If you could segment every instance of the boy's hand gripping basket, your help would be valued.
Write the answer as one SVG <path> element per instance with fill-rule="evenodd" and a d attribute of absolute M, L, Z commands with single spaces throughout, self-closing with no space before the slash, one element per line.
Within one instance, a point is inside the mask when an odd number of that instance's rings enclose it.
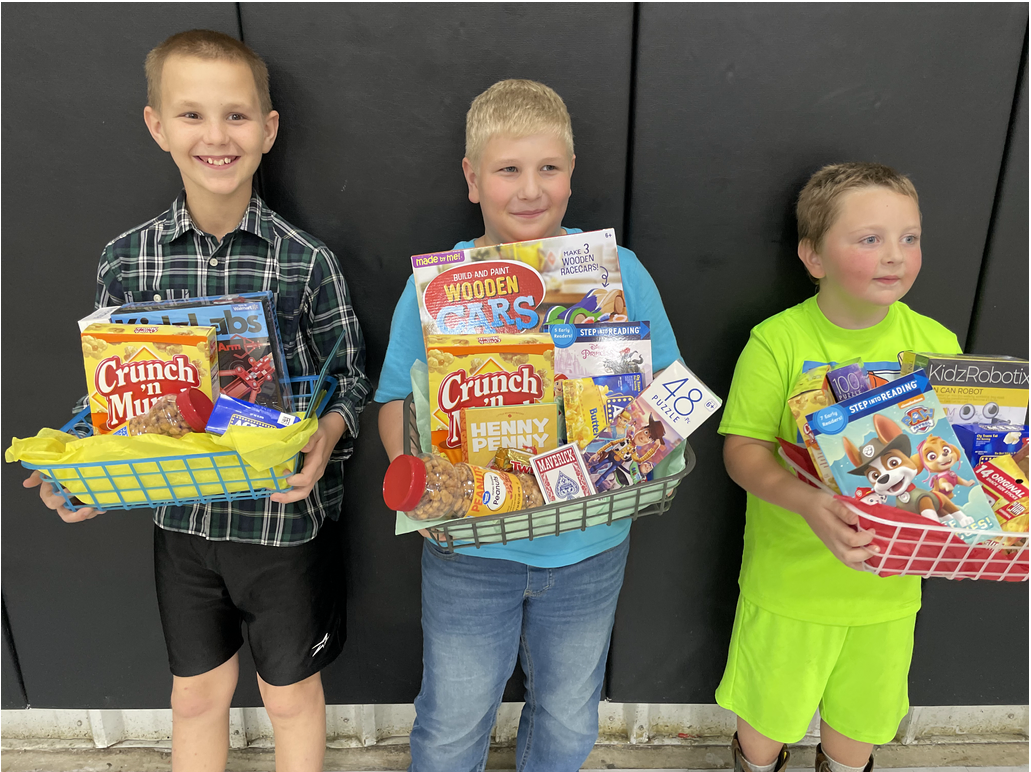
<path fill-rule="evenodd" d="M 258 469 L 246 463 L 239 453 L 234 450 L 216 452 L 66 464 L 22 463 L 28 469 L 40 471 L 44 483 L 49 483 L 55 492 L 64 498 L 67 507 L 74 510 L 93 505 L 101 510 L 147 508 L 169 505 L 205 504 L 210 502 L 265 498 L 276 492 L 287 491 L 291 487 L 284 481 L 296 471 L 298 455 L 294 454 L 282 463 L 266 469 Z M 297 411 L 306 411 L 318 379 L 312 376 L 291 379 Z M 59 430 L 80 437 L 92 436 L 93 430 L 87 407 Z M 336 379 L 328 375 L 319 391 L 324 394 L 314 413 L 320 416 L 337 386 Z"/>
<path fill-rule="evenodd" d="M 553 535 L 585 529 L 589 526 L 611 524 L 616 521 L 663 513 L 669 509 L 677 487 L 686 475 L 691 472 L 696 462 L 696 457 L 689 443 L 684 440 L 682 468 L 663 477 L 612 492 L 601 493 L 561 505 L 549 504 L 541 507 L 496 515 L 467 517 L 433 523 L 424 526 L 439 546 L 450 552 L 457 547 L 478 547 L 485 544 L 506 544 L 511 541 Z M 404 454 L 413 455 L 420 453 L 420 436 L 412 394 L 404 400 L 403 412 L 407 426 L 404 436 Z M 665 461 L 680 462 L 679 455 L 671 454 Z"/>
<path fill-rule="evenodd" d="M 883 504 L 869 504 L 842 496 L 835 496 L 859 517 L 857 528 L 875 533 L 873 543 L 881 549 L 880 554 L 865 561 L 866 569 L 881 576 L 908 575 L 954 579 L 975 579 L 999 581 L 1029 581 L 1028 533 L 977 530 L 951 527 L 933 523 L 929 519 Z M 817 479 L 804 447 L 797 455 L 781 444 L 779 454 L 800 479 L 828 493 L 834 493 Z M 981 540 L 996 540 L 991 543 L 967 544 L 961 536 L 972 536 Z"/>

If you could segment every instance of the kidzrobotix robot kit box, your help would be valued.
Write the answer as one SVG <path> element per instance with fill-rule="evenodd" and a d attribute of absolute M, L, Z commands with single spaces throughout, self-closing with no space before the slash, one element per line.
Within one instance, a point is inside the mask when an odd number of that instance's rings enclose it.
<path fill-rule="evenodd" d="M 999 524 L 932 387 L 922 370 L 883 386 L 822 409 L 807 417 L 818 445 L 824 454 L 843 495 L 874 503 L 884 503 L 927 518 L 937 524 L 974 530 L 999 530 Z M 985 542 L 974 534 L 956 534 L 969 543 Z"/>

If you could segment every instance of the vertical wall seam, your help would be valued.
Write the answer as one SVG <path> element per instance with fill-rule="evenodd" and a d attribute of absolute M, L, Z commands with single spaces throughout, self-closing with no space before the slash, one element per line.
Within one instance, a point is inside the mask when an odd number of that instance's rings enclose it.
<path fill-rule="evenodd" d="M 253 180 L 254 189 L 262 200 L 266 198 L 263 182 L 262 163 L 259 166 L 255 173 Z M 244 33 L 244 27 L 242 15 L 242 2 L 235 2 L 235 7 L 238 30 L 238 37 L 241 42 L 246 44 L 246 39 Z"/>
<path fill-rule="evenodd" d="M 627 125 L 626 158 L 626 172 L 624 188 L 623 216 L 622 221 L 622 242 L 625 247 L 632 248 L 631 225 L 632 190 L 634 166 L 633 162 L 635 143 L 637 73 L 638 64 L 640 3 L 636 2 L 632 4 L 632 18 L 630 48 L 630 60 Z"/>
<path fill-rule="evenodd" d="M 977 339 L 978 322 L 987 279 L 989 257 L 991 253 L 1001 194 L 1011 153 L 1013 138 L 1015 133 L 1018 110 L 1022 92 L 1027 86 L 1028 42 L 1028 27 L 1026 23 L 1024 40 L 1017 70 L 1016 83 L 1011 104 L 1011 108 L 996 187 L 975 290 L 974 300 L 963 349 L 968 354 L 970 342 Z"/>
<path fill-rule="evenodd" d="M 29 702 L 28 695 L 20 662 L 15 644 L 13 633 L 6 608 L 6 603 L 5 599 L 0 599 L 0 627 L 2 627 L 2 634 L 6 642 L 17 677 L 18 687 L 26 707 L 31 707 Z"/>

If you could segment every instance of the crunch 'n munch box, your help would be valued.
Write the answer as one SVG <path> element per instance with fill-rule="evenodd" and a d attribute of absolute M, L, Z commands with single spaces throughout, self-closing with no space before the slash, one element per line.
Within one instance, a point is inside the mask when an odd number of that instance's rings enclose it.
<path fill-rule="evenodd" d="M 159 397 L 197 387 L 214 402 L 219 396 L 216 337 L 214 327 L 186 327 L 166 325 L 149 325 L 91 324 L 81 335 L 90 411 L 95 434 L 126 434 L 125 424 L 133 417 L 145 414 Z"/>
<path fill-rule="evenodd" d="M 506 406 L 554 402 L 554 348 L 548 335 L 431 335 L 426 338 L 429 381 L 431 440 L 434 452 L 444 455 L 454 463 L 462 460 L 461 410 L 469 407 Z"/>

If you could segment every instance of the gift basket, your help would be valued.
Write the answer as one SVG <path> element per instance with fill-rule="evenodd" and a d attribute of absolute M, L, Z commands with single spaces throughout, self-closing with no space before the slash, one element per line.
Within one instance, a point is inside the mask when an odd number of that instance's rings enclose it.
<path fill-rule="evenodd" d="M 327 372 L 335 356 L 329 356 L 319 376 L 292 379 L 286 376 L 271 292 L 109 308 L 79 322 L 88 388 L 88 406 L 60 430 L 43 429 L 36 437 L 13 441 L 5 457 L 39 473 L 72 510 L 89 506 L 104 509 L 128 509 L 262 498 L 291 487 L 285 481 L 296 471 L 299 451 L 306 444 L 338 384 Z"/>
<path fill-rule="evenodd" d="M 550 536 L 667 511 L 679 482 L 692 470 L 696 458 L 685 438 L 717 410 L 722 402 L 679 360 L 653 377 L 650 322 L 628 319 L 614 231 L 606 230 L 517 243 L 413 256 L 412 263 L 427 360 L 412 367 L 412 394 L 404 403 L 404 454 L 393 460 L 384 480 L 384 502 L 397 513 L 396 534 L 425 529 L 445 550 Z"/>
<path fill-rule="evenodd" d="M 902 355 L 903 376 L 891 382 L 874 383 L 857 363 L 817 367 L 802 375 L 788 402 L 805 444 L 795 445 L 781 440 L 778 454 L 800 479 L 833 495 L 858 516 L 857 528 L 872 532 L 880 553 L 866 561 L 865 568 L 881 576 L 899 575 L 1001 581 L 1027 581 L 1029 573 L 1028 538 L 1027 426 L 1015 422 L 1023 419 L 1028 401 L 1026 388 L 976 389 L 985 404 L 952 405 L 946 400 L 961 392 L 968 401 L 973 390 L 948 388 L 934 381 L 960 370 L 995 366 L 995 373 L 1010 372 L 1007 383 L 1027 384 L 1027 362 L 1005 358 L 948 357 L 907 352 Z M 988 419 L 986 424 L 962 424 L 978 414 Z M 998 425 L 1000 409 L 1009 409 L 1008 423 Z M 984 443 L 970 444 L 978 436 Z"/>

